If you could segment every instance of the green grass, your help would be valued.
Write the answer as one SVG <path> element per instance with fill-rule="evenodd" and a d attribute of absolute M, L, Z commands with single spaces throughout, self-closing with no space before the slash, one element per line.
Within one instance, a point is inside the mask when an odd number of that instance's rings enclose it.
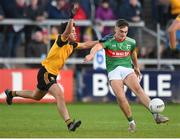
<path fill-rule="evenodd" d="M 127 121 L 117 105 L 118 104 L 85 104 L 80 103 L 76 104 L 71 104 L 67 106 L 72 116 L 82 120 L 82 124 L 80 128 L 75 133 L 68 132 L 65 124 L 58 114 L 55 104 L 13 104 L 12 106 L 8 106 L 4 104 L 0 104 L 0 138 L 5 137 L 41 137 L 39 138 L 47 137 L 51 138 L 55 137 L 62 138 L 69 137 L 67 138 L 94 137 L 98 138 L 102 137 L 107 138 L 112 138 L 116 137 L 121 138 L 126 137 L 130 138 L 139 137 L 145 138 L 152 137 L 161 138 L 180 137 L 180 105 L 176 104 L 176 105 L 171 104 L 168 105 L 163 113 L 164 114 L 170 117 L 170 121 L 168 124 L 158 125 L 153 121 L 152 116 L 142 105 L 132 104 L 132 108 L 133 112 L 137 125 L 137 131 L 134 133 L 128 133 L 127 129 L 128 127 Z"/>

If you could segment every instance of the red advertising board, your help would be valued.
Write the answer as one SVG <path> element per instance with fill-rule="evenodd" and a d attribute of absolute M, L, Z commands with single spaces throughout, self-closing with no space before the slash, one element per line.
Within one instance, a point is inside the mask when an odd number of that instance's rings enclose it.
<path fill-rule="evenodd" d="M 38 69 L 1 69 L 0 72 L 0 103 L 5 103 L 6 95 L 5 97 L 4 90 L 7 89 L 7 88 L 13 90 L 33 90 L 36 88 L 37 82 L 37 77 Z M 57 79 L 57 81 L 60 86 L 64 91 L 65 101 L 68 102 L 72 102 L 73 100 L 73 71 L 71 70 L 62 70 L 58 76 Z M 24 99 L 19 97 L 15 97 L 13 100 L 13 102 L 18 103 L 31 103 L 38 102 L 36 101 L 29 99 Z M 40 101 L 39 102 L 44 103 L 48 103 L 55 102 L 55 98 L 48 94 Z"/>

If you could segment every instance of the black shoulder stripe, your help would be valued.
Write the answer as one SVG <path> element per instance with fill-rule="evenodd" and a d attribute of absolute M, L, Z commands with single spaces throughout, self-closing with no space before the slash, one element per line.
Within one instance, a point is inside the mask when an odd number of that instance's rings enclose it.
<path fill-rule="evenodd" d="M 61 35 L 58 35 L 58 37 L 57 42 L 56 42 L 59 47 L 62 47 L 68 43 L 68 41 L 63 42 L 61 38 Z"/>
<path fill-rule="evenodd" d="M 78 45 L 78 43 L 74 42 L 73 42 L 68 43 L 74 47 L 72 48 L 76 48 Z"/>

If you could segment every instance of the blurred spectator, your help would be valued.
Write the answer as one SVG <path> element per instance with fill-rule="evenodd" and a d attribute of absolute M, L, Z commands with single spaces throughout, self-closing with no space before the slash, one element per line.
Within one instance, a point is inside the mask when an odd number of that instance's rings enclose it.
<path fill-rule="evenodd" d="M 47 10 L 48 10 L 48 18 L 51 19 L 68 19 L 69 17 L 69 10 L 67 9 L 71 8 L 69 6 L 69 2 L 68 4 L 67 0 L 55 0 L 57 1 L 52 1 L 50 5 Z"/>
<path fill-rule="evenodd" d="M 103 20 L 103 21 L 107 20 L 111 20 L 115 19 L 115 17 L 113 11 L 110 7 L 109 2 L 108 0 L 102 0 L 101 4 L 97 7 L 96 14 L 96 20 Z M 112 32 L 112 31 L 111 27 L 105 27 L 102 36 L 103 34 L 103 36 L 108 34 Z"/>
<path fill-rule="evenodd" d="M 48 29 L 44 27 L 43 29 L 42 27 L 42 31 L 41 31 L 43 35 L 43 42 L 46 46 L 50 45 L 50 40 L 49 33 L 51 32 L 48 32 Z"/>
<path fill-rule="evenodd" d="M 98 5 L 99 6 L 102 1 L 103 0 L 94 0 L 94 4 L 97 10 Z"/>
<path fill-rule="evenodd" d="M 44 58 L 46 56 L 47 50 L 47 46 L 44 44 L 43 39 L 43 33 L 40 31 L 38 31 L 33 34 L 32 35 L 32 41 L 29 43 L 28 48 L 28 52 L 27 56 L 30 57 L 40 57 Z"/>
<path fill-rule="evenodd" d="M 180 51 L 177 50 L 177 49 L 173 51 L 169 48 L 171 47 L 169 47 L 165 49 L 162 54 L 162 58 L 167 59 L 179 59 L 180 57 Z"/>
<path fill-rule="evenodd" d="M 52 46 L 54 43 L 59 33 L 59 27 L 57 26 L 52 26 L 51 30 L 50 39 L 50 45 Z"/>
<path fill-rule="evenodd" d="M 93 29 L 90 27 L 88 27 L 83 34 L 83 42 L 89 41 L 93 41 Z"/>
<path fill-rule="evenodd" d="M 74 2 L 73 0 L 73 4 L 77 9 L 77 10 L 76 14 L 75 14 L 73 19 L 78 20 L 86 20 L 87 18 L 85 11 L 83 10 L 80 4 L 79 0 L 75 0 Z M 83 29 L 85 28 L 76 26 L 77 37 L 77 41 L 80 41 L 81 35 L 80 37 L 81 33 L 79 32 L 83 32 Z"/>
<path fill-rule="evenodd" d="M 74 6 L 77 7 L 77 11 L 75 15 L 74 14 L 74 19 L 77 20 L 83 20 L 87 19 L 87 16 L 85 12 L 81 6 L 79 1 L 77 0 L 74 1 Z"/>
<path fill-rule="evenodd" d="M 36 21 L 42 21 L 46 19 L 47 15 L 46 11 L 45 13 L 45 8 L 43 7 L 39 4 L 39 0 L 31 0 L 30 3 L 30 4 L 27 8 L 26 12 L 27 16 L 27 18 L 29 18 Z"/>
<path fill-rule="evenodd" d="M 41 5 L 43 7 L 45 7 L 43 8 L 47 10 L 48 8 L 49 5 L 50 7 L 52 0 L 39 0 L 39 5 Z"/>
<path fill-rule="evenodd" d="M 2 6 L 0 4 L 0 21 L 4 19 L 4 12 Z"/>
<path fill-rule="evenodd" d="M 29 19 L 41 22 L 42 21 L 46 19 L 47 17 L 47 13 L 45 11 L 45 7 L 40 5 L 39 0 L 31 0 L 30 3 L 31 4 L 27 7 L 26 12 L 26 17 Z M 41 27 L 34 25 L 27 25 L 24 30 L 25 32 L 25 55 L 27 56 L 28 51 L 27 50 L 27 46 L 30 42 L 31 41 L 31 37 L 32 33 L 38 30 L 41 30 Z"/>
<path fill-rule="evenodd" d="M 89 0 L 80 0 L 80 4 L 85 12 L 87 16 L 88 19 L 91 19 L 92 18 L 91 11 L 92 10 L 91 7 L 91 1 Z"/>
<path fill-rule="evenodd" d="M 3 30 L 4 32 L 4 26 L 2 25 L 0 25 L 0 57 L 2 57 L 2 54 L 3 50 L 2 52 L 3 48 L 4 36 Z M 4 18 L 4 12 L 2 8 L 1 3 L 0 4 L 0 20 L 1 22 Z"/>
<path fill-rule="evenodd" d="M 141 5 L 138 0 L 129 0 L 129 3 L 125 2 L 121 3 L 123 4 L 119 7 L 118 17 L 120 18 L 123 18 L 131 22 L 138 22 L 142 20 L 142 10 Z"/>
<path fill-rule="evenodd" d="M 168 21 L 170 20 L 170 11 L 169 0 L 152 0 L 152 18 L 153 16 L 152 23 L 154 19 L 155 23 L 155 27 L 156 29 L 156 24 L 157 22 L 160 23 L 162 29 L 165 29 Z"/>
<path fill-rule="evenodd" d="M 128 2 L 128 0 L 109 0 L 110 6 L 112 8 L 113 12 L 118 19 L 119 17 L 118 16 L 119 6 L 124 2 Z"/>
<path fill-rule="evenodd" d="M 128 4 L 127 2 L 122 2 L 124 3 L 120 6 L 119 10 L 118 14 L 119 12 L 119 17 L 122 18 L 123 18 L 130 22 L 138 22 L 142 21 L 142 8 L 140 2 L 137 0 L 129 0 Z M 128 36 L 134 38 L 136 41 L 137 39 L 137 43 L 138 47 L 140 43 L 139 41 L 140 41 L 137 34 L 139 34 L 140 28 L 134 27 L 129 27 Z"/>
<path fill-rule="evenodd" d="M 146 49 L 146 57 L 144 58 L 157 58 L 157 46 L 155 45 L 156 46 L 152 46 Z M 161 57 L 163 56 L 163 52 L 164 52 L 166 48 L 165 49 L 165 45 L 163 41 L 161 41 L 159 49 L 160 58 Z"/>
<path fill-rule="evenodd" d="M 82 36 L 82 40 L 83 42 L 88 41 L 92 41 L 93 39 L 93 31 L 91 27 L 87 27 L 84 31 Z M 84 57 L 88 54 L 90 49 L 88 49 L 85 51 L 77 50 L 76 52 L 76 56 L 79 57 L 83 58 Z"/>
<path fill-rule="evenodd" d="M 95 32 L 93 27 L 90 26 L 86 28 L 82 34 L 83 34 L 82 37 L 82 41 L 84 42 L 89 41 L 98 40 L 97 37 L 97 36 L 96 32 Z M 76 51 L 76 56 L 79 57 L 83 58 L 84 57 L 89 53 L 90 49 L 91 48 L 87 49 L 87 51 L 83 51 L 79 50 Z"/>
<path fill-rule="evenodd" d="M 22 41 L 21 36 L 24 26 L 22 25 L 13 25 L 11 26 L 12 25 L 8 26 L 7 31 L 6 37 L 7 41 L 7 46 L 5 52 L 5 57 L 16 57 L 16 51 L 17 47 L 19 47 Z M 11 3 L 7 6 L 7 5 L 3 8 L 5 8 L 5 14 L 6 18 L 10 18 L 19 19 L 25 18 L 26 15 L 25 14 L 26 5 L 25 4 L 25 0 L 12 0 L 8 1 L 8 0 L 7 1 L 4 3 L 9 2 Z"/>
<path fill-rule="evenodd" d="M 102 37 L 103 32 L 104 30 L 104 26 L 101 20 L 96 20 L 94 25 L 93 28 L 95 32 L 96 36 L 97 34 L 96 38 L 93 39 L 95 40 L 103 38 Z"/>

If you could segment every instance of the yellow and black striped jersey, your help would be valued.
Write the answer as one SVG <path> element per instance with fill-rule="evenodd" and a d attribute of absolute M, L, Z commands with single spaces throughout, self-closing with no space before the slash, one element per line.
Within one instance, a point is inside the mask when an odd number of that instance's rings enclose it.
<path fill-rule="evenodd" d="M 45 60 L 43 60 L 41 64 L 45 67 L 48 72 L 54 75 L 58 75 L 60 69 L 62 69 L 65 63 L 65 62 L 67 59 L 72 53 L 74 49 L 79 47 L 78 43 L 74 42 L 68 42 L 68 40 L 63 40 L 61 36 L 62 35 L 59 35 L 52 46 Z"/>

